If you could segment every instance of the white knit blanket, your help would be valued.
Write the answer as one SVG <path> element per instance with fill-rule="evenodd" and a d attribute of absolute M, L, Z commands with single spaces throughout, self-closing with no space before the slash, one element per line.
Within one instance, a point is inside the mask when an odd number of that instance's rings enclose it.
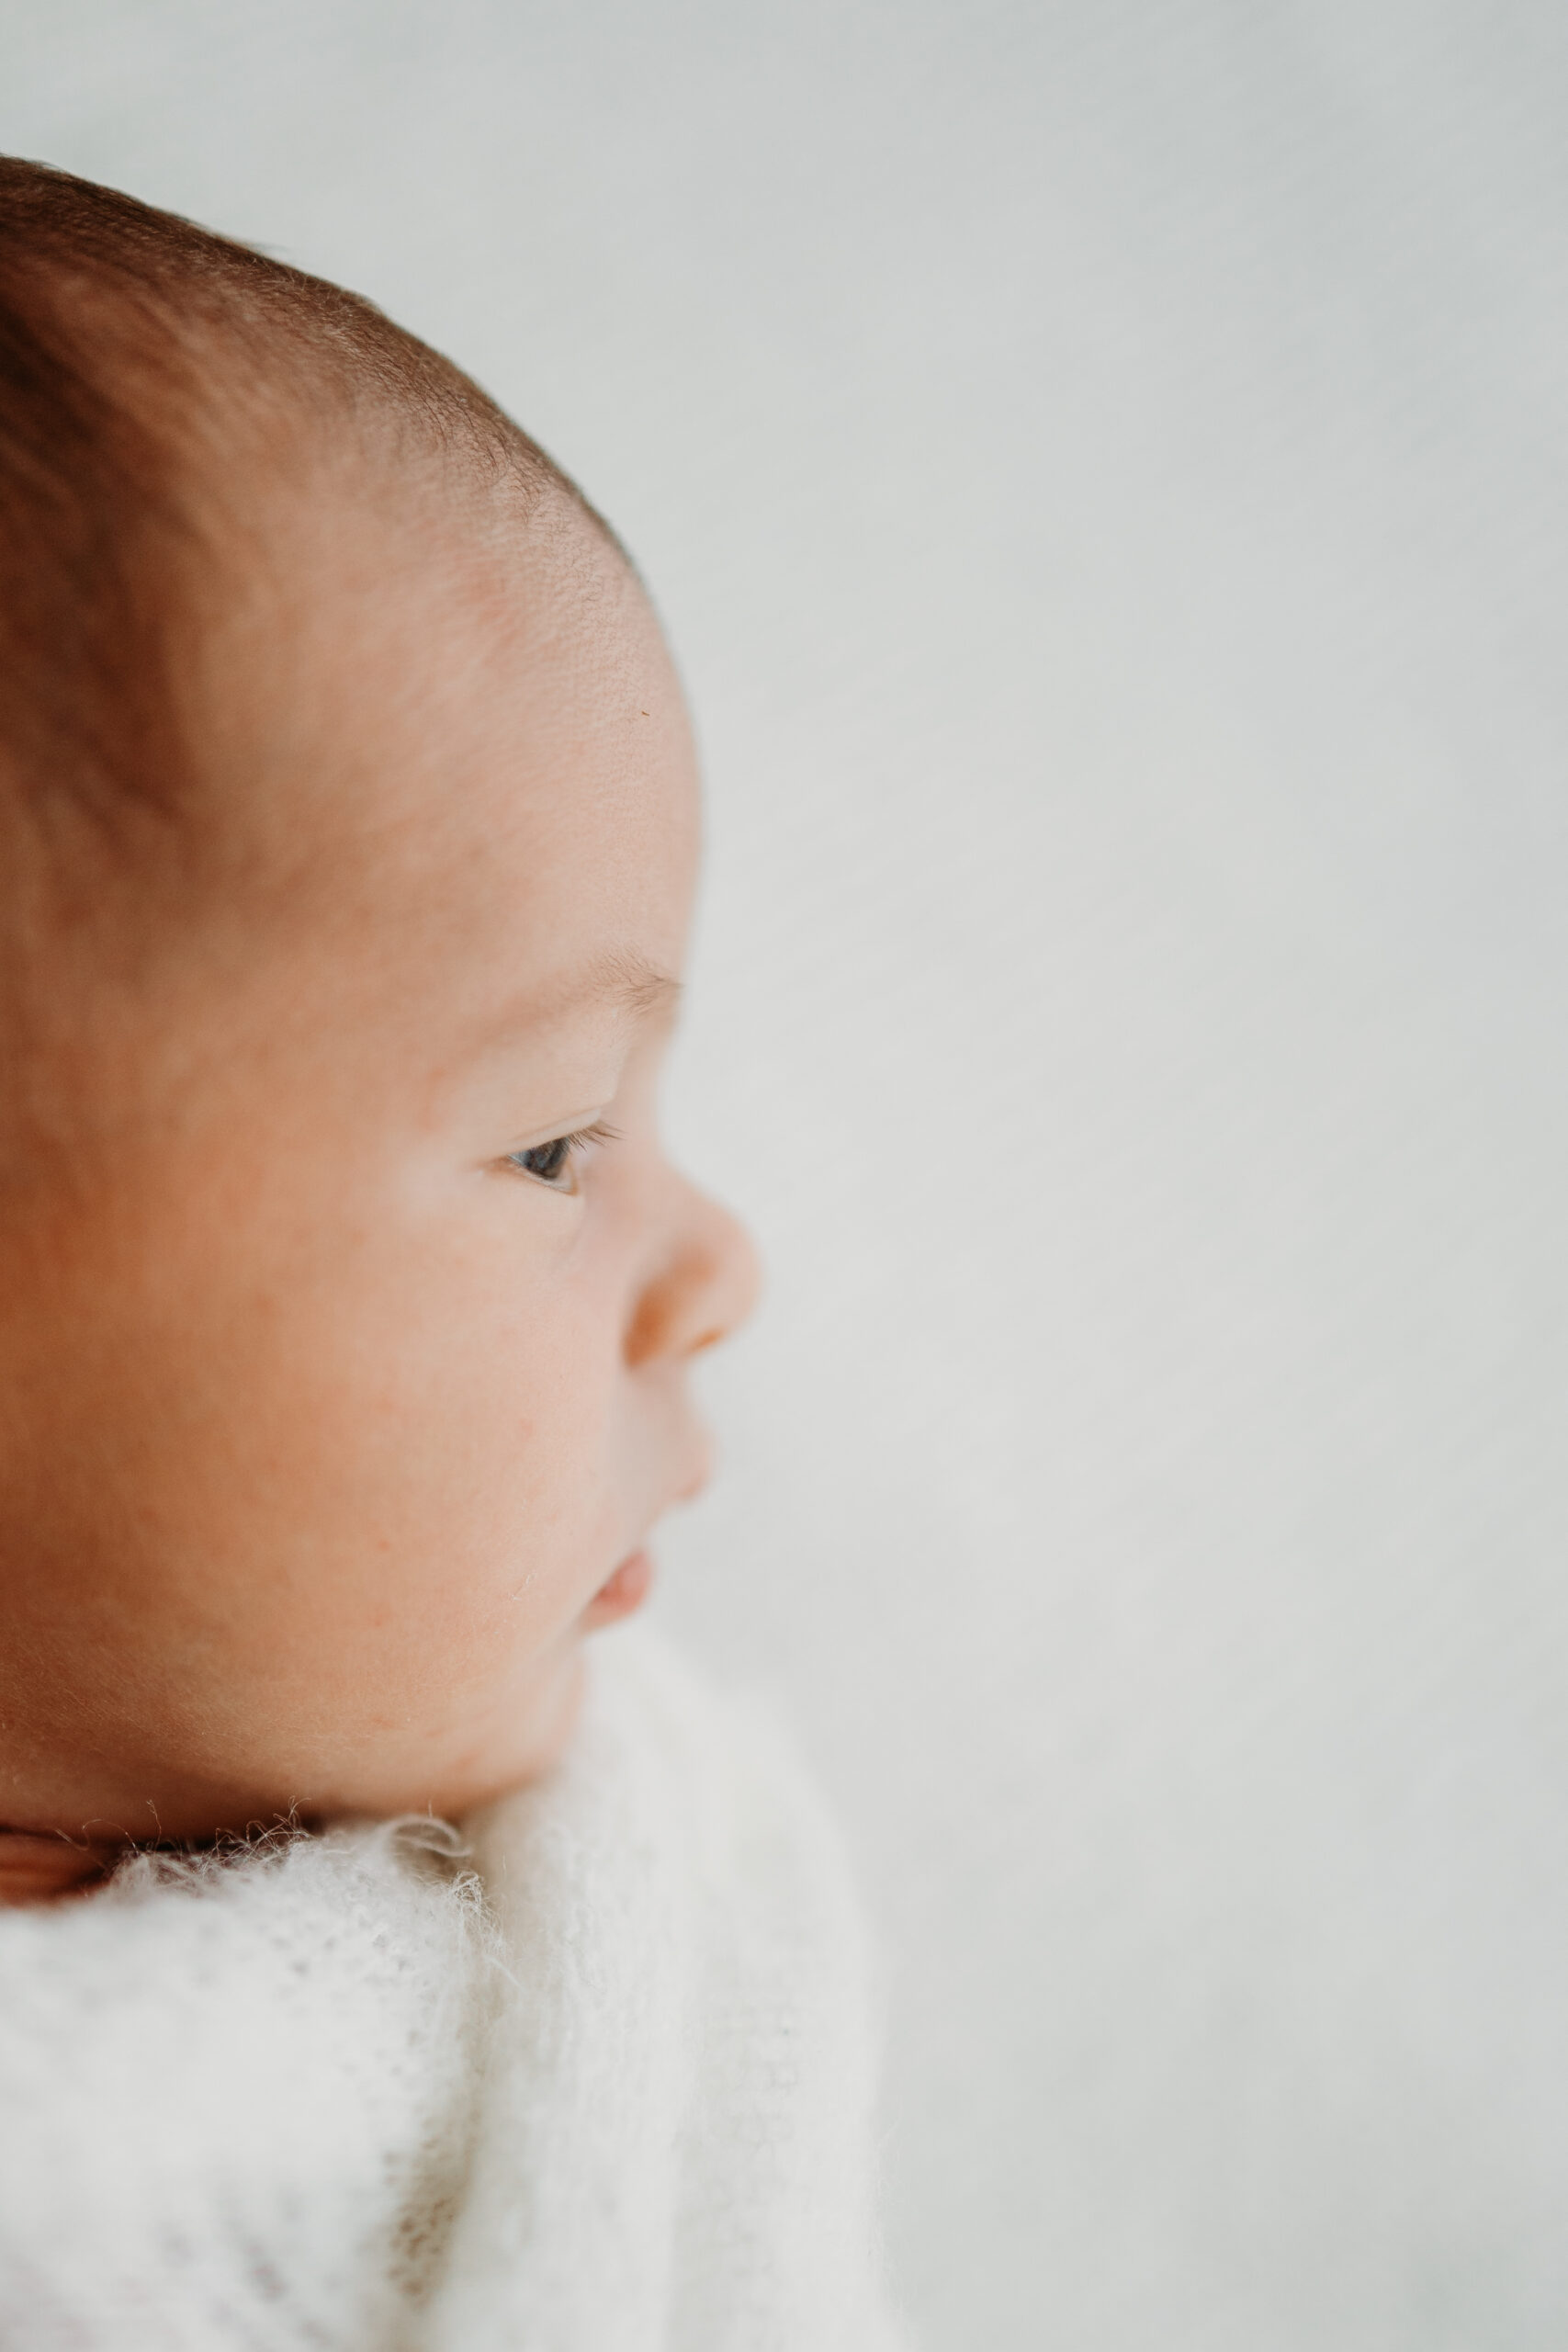
<path fill-rule="evenodd" d="M 139 1859 L 86 1902 L 0 1915 L 0 2343 L 7 2352 L 892 2352 L 871 2228 L 870 2059 L 862 1939 L 835 1837 L 787 1747 L 761 1713 L 715 1698 L 641 1626 L 602 1644 L 588 1712 L 562 1771 L 466 1823 L 462 1838 L 407 1826 L 348 1827 L 193 1868 Z"/>

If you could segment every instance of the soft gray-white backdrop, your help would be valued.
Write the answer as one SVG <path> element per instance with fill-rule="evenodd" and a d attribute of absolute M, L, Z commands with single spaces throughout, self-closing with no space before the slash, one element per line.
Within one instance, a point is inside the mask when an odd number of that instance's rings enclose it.
<path fill-rule="evenodd" d="M 1568 17 L 1550 0 L 0 0 L 0 144 L 108 179 L 362 288 L 474 370 L 585 481 L 652 578 L 694 692 L 712 782 L 709 886 L 674 1112 L 680 1142 L 756 1222 L 773 1272 L 768 1312 L 710 1383 L 728 1476 L 666 1546 L 665 1612 L 716 1662 L 781 1688 L 847 1818 L 889 1952 L 888 2216 L 898 2287 L 931 2352 L 1558 2352 L 1568 2338 L 1568 1792 L 1562 1023 L 1568 1002 L 1564 456 L 1568 456 Z"/>

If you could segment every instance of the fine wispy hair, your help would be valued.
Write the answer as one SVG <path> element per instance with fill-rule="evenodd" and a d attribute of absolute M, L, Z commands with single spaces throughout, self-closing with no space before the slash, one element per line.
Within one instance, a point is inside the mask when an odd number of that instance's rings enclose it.
<path fill-rule="evenodd" d="M 421 469 L 513 486 L 529 506 L 549 483 L 581 496 L 547 455 L 462 371 L 358 295 L 132 198 L 35 163 L 0 157 L 0 787 L 47 829 L 65 808 L 112 830 L 131 810 L 167 812 L 179 808 L 192 765 L 175 691 L 183 650 L 211 596 L 216 565 L 243 530 L 255 482 L 290 465 L 309 443 L 362 462 L 386 496 Z"/>

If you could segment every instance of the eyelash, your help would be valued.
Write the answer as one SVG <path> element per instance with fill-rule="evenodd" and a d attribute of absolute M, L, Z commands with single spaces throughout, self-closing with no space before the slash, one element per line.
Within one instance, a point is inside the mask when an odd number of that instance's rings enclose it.
<path fill-rule="evenodd" d="M 504 1154 L 502 1163 L 548 1188 L 569 1193 L 573 1188 L 558 1181 L 563 1174 L 570 1175 L 577 1156 L 588 1146 L 608 1144 L 617 1139 L 620 1131 L 602 1121 L 522 1151 Z M 527 1164 L 537 1158 L 551 1162 L 548 1171 Z"/>

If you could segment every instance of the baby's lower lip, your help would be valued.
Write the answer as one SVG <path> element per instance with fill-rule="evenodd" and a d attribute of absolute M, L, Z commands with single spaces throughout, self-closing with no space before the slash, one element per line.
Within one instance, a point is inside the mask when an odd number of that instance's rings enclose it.
<path fill-rule="evenodd" d="M 617 1566 L 589 1605 L 588 1616 L 594 1626 L 607 1624 L 633 1612 L 647 1598 L 654 1574 L 652 1560 L 646 1550 L 638 1548 Z"/>

